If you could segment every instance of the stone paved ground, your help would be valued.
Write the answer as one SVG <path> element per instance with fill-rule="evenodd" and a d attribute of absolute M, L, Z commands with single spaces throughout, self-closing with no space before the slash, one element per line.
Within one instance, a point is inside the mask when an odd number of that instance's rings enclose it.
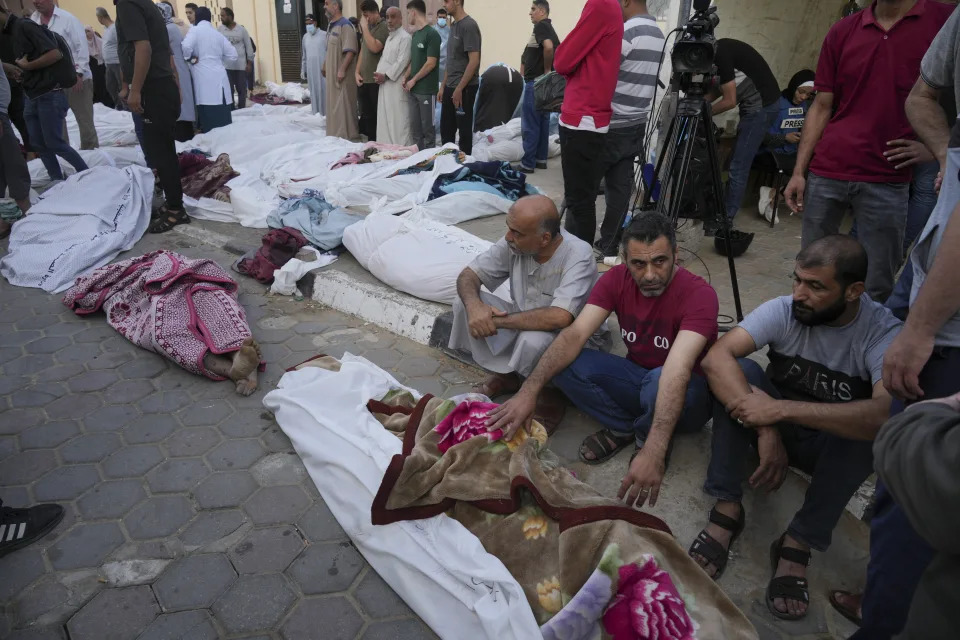
<path fill-rule="evenodd" d="M 249 398 L 236 397 L 230 385 L 197 378 L 124 341 L 100 317 L 78 318 L 61 305 L 58 296 L 12 287 L 0 278 L 0 498 L 13 507 L 54 500 L 68 510 L 63 524 L 37 544 L 0 559 L 0 639 L 121 640 L 174 638 L 271 640 L 410 639 L 435 637 L 363 560 L 328 511 L 289 442 L 260 403 L 264 394 L 275 386 L 284 369 L 317 354 L 360 353 L 421 392 L 452 395 L 466 391 L 481 374 L 434 351 L 347 316 L 304 302 L 266 297 L 261 286 L 241 277 L 242 300 L 269 365 L 258 393 Z M 763 555 L 780 521 L 762 527 L 756 520 L 733 555 L 738 564 L 720 583 L 756 624 L 763 638 L 845 638 L 850 629 L 815 593 L 816 607 L 805 622 L 774 624 L 759 600 L 767 571 Z M 710 435 L 679 441 L 666 486 L 673 498 L 654 511 L 670 523 L 682 544 L 688 544 L 708 506 L 698 491 Z M 788 221 L 773 234 L 763 234 L 740 266 L 747 310 L 763 299 L 786 292 L 797 221 Z M 854 586 L 865 562 L 864 526 L 846 516 L 830 556 L 815 563 L 814 587 Z M 164 247 L 229 264 L 233 256 L 175 232 L 163 238 L 145 237 L 131 255 Z M 552 446 L 566 463 L 575 460 L 577 443 L 596 426 L 573 410 Z M 793 477 L 776 501 L 761 496 L 749 505 L 752 513 L 775 513 L 782 522 L 804 489 L 801 480 Z M 574 469 L 603 492 L 613 493 L 628 453 L 604 466 Z M 732 313 L 723 264 L 705 242 L 700 252 L 708 264 L 727 313 Z M 762 231 L 752 219 L 743 225 Z"/>

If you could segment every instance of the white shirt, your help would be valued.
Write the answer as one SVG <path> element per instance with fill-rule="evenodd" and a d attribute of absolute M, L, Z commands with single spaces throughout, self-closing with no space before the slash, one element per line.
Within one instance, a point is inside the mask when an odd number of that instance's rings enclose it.
<path fill-rule="evenodd" d="M 102 41 L 102 53 L 105 64 L 119 64 L 118 45 L 116 30 L 116 23 L 113 23 L 105 29 Z"/>
<path fill-rule="evenodd" d="M 60 35 L 67 42 L 74 60 L 75 67 L 78 75 L 82 75 L 83 80 L 93 79 L 89 64 L 89 50 L 83 25 L 74 15 L 56 6 L 49 22 L 46 26 L 52 31 Z M 30 18 L 37 24 L 43 24 L 41 14 L 36 10 Z"/>
<path fill-rule="evenodd" d="M 237 61 L 237 52 L 233 45 L 218 31 L 208 21 L 204 20 L 196 24 L 188 33 L 182 43 L 183 56 L 188 60 L 194 57 L 198 58 L 198 63 L 190 66 L 191 75 L 194 81 L 195 101 L 197 105 L 219 105 L 232 103 L 232 92 L 223 61 Z"/>

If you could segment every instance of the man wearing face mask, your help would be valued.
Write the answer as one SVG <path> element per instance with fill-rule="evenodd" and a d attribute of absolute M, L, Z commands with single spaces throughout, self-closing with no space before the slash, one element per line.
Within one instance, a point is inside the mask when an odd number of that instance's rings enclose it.
<path fill-rule="evenodd" d="M 436 14 L 436 29 L 441 38 L 441 47 L 439 61 L 439 75 L 442 80 L 444 76 L 446 66 L 447 46 L 450 35 L 450 28 L 448 15 L 446 9 L 441 7 Z"/>
<path fill-rule="evenodd" d="M 310 93 L 312 114 L 326 115 L 326 84 L 322 72 L 325 63 L 327 43 L 327 34 L 317 28 L 314 14 L 308 14 L 305 19 L 306 32 L 302 40 L 301 73 L 301 79 L 307 81 Z"/>
<path fill-rule="evenodd" d="M 883 357 L 902 326 L 890 311 L 864 294 L 868 265 L 866 250 L 850 236 L 833 235 L 814 242 L 797 255 L 793 296 L 774 299 L 760 306 L 713 347 L 702 364 L 715 399 L 712 454 L 704 490 L 717 500 L 706 527 L 691 546 L 690 555 L 715 579 L 726 567 L 730 545 L 743 530 L 745 519 L 742 484 L 752 445 L 759 452 L 760 464 L 749 480 L 751 488 L 775 491 L 784 481 L 788 464 L 813 475 L 803 503 L 783 535 L 773 542 L 770 555 L 778 559 L 766 591 L 766 608 L 777 618 L 796 621 L 807 614 L 810 591 L 805 577 L 812 550 L 826 551 L 847 502 L 873 470 L 872 442 L 889 415 L 892 402 L 882 380 Z M 769 345 L 769 365 L 765 371 L 748 356 Z"/>
<path fill-rule="evenodd" d="M 470 352 L 477 363 L 492 373 L 476 391 L 492 398 L 517 391 L 525 377 L 530 375 L 544 351 L 553 343 L 558 331 L 570 325 L 583 307 L 597 278 L 597 270 L 590 246 L 560 228 L 559 214 L 553 201 L 543 195 L 522 198 L 511 208 L 506 218 L 507 234 L 466 268 L 457 279 L 459 297 L 454 306 L 454 320 L 449 347 Z M 546 394 L 537 408 L 537 418 L 550 432 L 563 416 L 563 404 Z M 609 348 L 609 331 L 599 325 L 584 340 L 590 339 L 594 348 Z M 492 292 L 509 279 L 511 301 L 481 291 L 481 286 Z"/>

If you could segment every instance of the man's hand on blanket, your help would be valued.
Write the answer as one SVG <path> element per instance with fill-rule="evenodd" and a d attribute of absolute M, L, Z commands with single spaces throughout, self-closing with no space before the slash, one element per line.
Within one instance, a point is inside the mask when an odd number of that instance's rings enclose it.
<path fill-rule="evenodd" d="M 536 394 L 528 394 L 521 389 L 516 395 L 503 404 L 488 413 L 487 429 L 491 432 L 501 428 L 504 434 L 503 440 L 508 441 L 512 439 L 521 426 L 529 433 L 536 406 Z"/>
<path fill-rule="evenodd" d="M 658 499 L 660 489 L 665 473 L 665 457 L 650 447 L 645 447 L 638 452 L 636 456 L 631 462 L 627 473 L 622 482 L 617 498 L 623 499 L 627 505 L 642 508 L 649 497 L 650 507 L 654 507 Z"/>
<path fill-rule="evenodd" d="M 479 339 L 489 337 L 497 334 L 497 327 L 495 323 L 495 318 L 507 317 L 507 313 L 485 303 L 478 303 L 467 310 L 469 328 L 472 338 Z"/>

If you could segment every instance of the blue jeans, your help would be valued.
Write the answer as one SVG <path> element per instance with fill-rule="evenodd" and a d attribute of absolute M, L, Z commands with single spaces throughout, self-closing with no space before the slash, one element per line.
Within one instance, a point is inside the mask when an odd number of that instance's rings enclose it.
<path fill-rule="evenodd" d="M 654 416 L 657 395 L 662 368 L 648 370 L 622 357 L 586 348 L 570 366 L 552 380 L 580 410 L 590 415 L 612 431 L 623 434 L 634 433 L 639 447 L 643 445 L 649 433 Z M 693 374 L 688 385 L 683 411 L 674 431 L 678 433 L 697 432 L 710 419 L 712 403 L 709 389 L 704 376 Z"/>
<path fill-rule="evenodd" d="M 728 218 L 733 219 L 736 215 L 741 205 L 746 189 L 754 159 L 762 145 L 765 134 L 770 130 L 779 113 L 779 106 L 777 101 L 757 112 L 741 117 L 738 130 L 736 143 L 730 163 L 725 206 Z"/>
<path fill-rule="evenodd" d="M 905 626 L 912 599 L 921 578 L 934 555 L 933 549 L 915 532 L 906 515 L 883 485 L 878 481 L 874 515 L 870 523 L 870 558 L 867 574 L 867 582 L 862 603 L 862 626 L 849 640 L 889 640 L 901 632 Z M 920 385 L 927 398 L 940 398 L 960 392 L 960 348 L 938 348 L 920 374 Z"/>
<path fill-rule="evenodd" d="M 548 157 L 549 147 L 549 135 L 550 113 L 535 110 L 534 82 L 527 82 L 524 91 L 522 101 L 522 113 L 521 118 L 523 147 L 524 153 L 521 163 L 526 169 L 534 169 L 537 162 L 545 163 Z"/>
<path fill-rule="evenodd" d="M 32 149 L 40 158 L 51 180 L 63 180 L 64 176 L 56 156 L 62 157 L 79 172 L 89 168 L 78 152 L 71 147 L 64 136 L 64 122 L 68 109 L 67 97 L 61 89 L 46 93 L 35 98 L 25 97 L 24 116 L 28 130 Z"/>
<path fill-rule="evenodd" d="M 794 424 L 779 424 L 778 428 L 791 465 L 811 474 L 812 478 L 801 508 L 795 515 L 787 530 L 790 536 L 819 551 L 825 551 L 831 543 L 832 534 L 849 500 L 873 470 L 872 442 L 854 441 Z M 747 474 L 746 464 L 750 448 L 756 441 L 756 432 L 735 422 L 720 403 L 716 401 L 714 411 L 712 450 L 704 491 L 718 500 L 740 502 L 743 494 L 742 483 Z M 749 383 L 778 399 L 782 396 L 757 362 L 740 358 L 739 363 Z"/>

